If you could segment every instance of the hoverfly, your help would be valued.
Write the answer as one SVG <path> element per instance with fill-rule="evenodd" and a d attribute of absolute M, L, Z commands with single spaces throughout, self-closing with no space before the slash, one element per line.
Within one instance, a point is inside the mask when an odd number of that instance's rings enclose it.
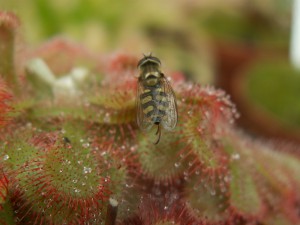
<path fill-rule="evenodd" d="M 175 95 L 171 86 L 165 75 L 161 72 L 160 67 L 161 63 L 159 59 L 151 55 L 145 56 L 138 62 L 138 66 L 140 73 L 138 79 L 136 108 L 137 106 L 137 123 L 139 127 L 142 131 L 147 131 L 151 129 L 155 124 L 157 127 L 156 135 L 158 136 L 156 142 L 153 144 L 158 144 L 160 140 L 161 134 L 161 125 L 165 130 L 170 130 L 174 129 L 177 123 L 178 118 L 177 111 L 177 107 Z"/>

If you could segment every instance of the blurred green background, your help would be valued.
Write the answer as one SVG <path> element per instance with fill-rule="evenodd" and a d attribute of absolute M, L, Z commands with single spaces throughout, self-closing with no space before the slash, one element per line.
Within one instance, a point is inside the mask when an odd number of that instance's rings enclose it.
<path fill-rule="evenodd" d="M 22 34 L 27 42 L 34 45 L 54 36 L 62 35 L 82 43 L 89 48 L 101 52 L 110 52 L 116 50 L 130 51 L 133 55 L 151 51 L 159 55 L 170 68 L 178 69 L 195 76 L 202 82 L 206 83 L 212 80 L 213 73 L 211 68 L 213 57 L 210 50 L 212 39 L 224 40 L 263 45 L 275 45 L 288 46 L 289 20 L 291 8 L 291 0 L 251 0 L 233 0 L 229 1 L 215 0 L 208 1 L 186 0 L 167 0 L 163 1 L 155 0 L 150 1 L 128 0 L 119 1 L 99 0 L 33 0 L 29 1 L 11 0 L 0 0 L 1 9 L 13 11 L 20 17 L 23 25 L 23 30 Z"/>
<path fill-rule="evenodd" d="M 155 0 L 150 1 L 128 0 L 119 1 L 99 0 L 33 0 L 29 1 L 11 0 L 0 0 L 0 9 L 13 11 L 22 18 L 26 39 L 32 42 L 38 42 L 55 35 L 62 34 L 84 42 L 90 46 L 107 49 L 120 47 L 119 42 L 127 36 L 135 37 L 147 34 L 147 29 L 157 27 L 169 29 L 177 29 L 188 32 L 208 31 L 214 35 L 235 37 L 254 38 L 261 31 L 263 34 L 267 29 L 263 28 L 263 24 L 254 23 L 252 25 L 250 19 L 256 20 L 261 18 L 272 27 L 283 27 L 289 25 L 289 18 L 292 5 L 290 0 L 254 0 L 250 1 L 246 0 L 232 0 L 228 1 L 216 0 L 207 1 L 185 0 L 167 0 L 163 1 Z"/>
<path fill-rule="evenodd" d="M 222 71 L 218 70 L 218 57 L 215 50 L 217 43 L 228 44 L 234 47 L 242 46 L 253 47 L 257 51 L 268 52 L 267 57 L 271 55 L 279 55 L 286 63 L 289 47 L 292 0 L 232 0 L 228 1 L 220 0 L 201 1 L 193 0 L 154 0 L 150 1 L 128 0 L 118 1 L 100 0 L 0 0 L 1 9 L 15 12 L 22 20 L 21 36 L 29 46 L 37 46 L 50 38 L 60 35 L 81 43 L 89 49 L 103 54 L 118 51 L 123 51 L 131 54 L 140 55 L 144 53 L 152 52 L 161 59 L 166 67 L 175 71 L 182 71 L 189 79 L 202 84 L 213 84 L 219 76 L 223 76 Z M 282 73 L 272 76 L 272 71 L 276 71 L 276 63 L 271 71 L 269 62 L 265 64 L 261 63 L 248 73 L 249 77 L 245 92 L 252 102 L 258 104 L 279 118 L 283 123 L 300 125 L 300 104 L 296 100 L 299 92 L 295 82 L 299 83 L 298 70 L 291 75 Z M 290 67 L 289 62 L 284 65 Z M 285 110 L 281 110 L 283 105 Z"/>

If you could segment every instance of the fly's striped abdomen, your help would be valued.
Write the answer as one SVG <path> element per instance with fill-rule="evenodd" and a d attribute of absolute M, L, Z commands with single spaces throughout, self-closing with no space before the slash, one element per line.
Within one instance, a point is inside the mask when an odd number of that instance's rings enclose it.
<path fill-rule="evenodd" d="M 146 117 L 151 118 L 151 119 L 155 124 L 159 124 L 161 122 L 161 118 L 166 115 L 166 108 L 168 107 L 167 96 L 161 89 L 159 85 L 155 85 L 157 86 L 147 86 L 144 91 L 140 96 L 141 103 L 143 111 Z"/>

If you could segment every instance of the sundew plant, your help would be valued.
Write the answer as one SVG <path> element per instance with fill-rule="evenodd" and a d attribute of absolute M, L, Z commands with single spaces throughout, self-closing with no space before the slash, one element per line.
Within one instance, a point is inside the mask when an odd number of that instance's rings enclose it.
<path fill-rule="evenodd" d="M 170 72 L 168 76 L 177 98 L 178 112 L 178 123 L 175 131 L 162 131 L 161 141 L 154 146 L 155 132 L 144 133 L 139 130 L 136 124 L 136 109 L 137 63 L 141 56 L 123 53 L 100 54 L 88 51 L 85 47 L 66 39 L 54 38 L 36 48 L 28 47 L 18 48 L 20 21 L 14 14 L 0 11 L 0 207 L 0 223 L 5 225 L 42 224 L 60 225 L 65 224 L 100 225 L 166 225 L 279 224 L 300 224 L 300 159 L 298 147 L 285 143 L 279 145 L 270 141 L 261 141 L 248 137 L 235 127 L 234 122 L 238 114 L 229 97 L 221 90 L 188 82 L 180 72 Z"/>

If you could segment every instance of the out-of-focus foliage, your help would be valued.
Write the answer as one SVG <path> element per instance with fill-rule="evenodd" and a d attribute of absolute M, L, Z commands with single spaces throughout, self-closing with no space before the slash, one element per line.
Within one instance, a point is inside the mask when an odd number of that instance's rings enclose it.
<path fill-rule="evenodd" d="M 164 62 L 172 68 L 182 71 L 192 79 L 202 83 L 212 83 L 214 74 L 214 60 L 212 56 L 211 38 L 222 40 L 230 40 L 254 44 L 271 46 L 276 45 L 287 46 L 288 40 L 288 21 L 291 3 L 287 0 L 283 5 L 282 1 L 274 0 L 255 1 L 237 0 L 226 1 L 218 0 L 209 1 L 183 0 L 149 1 L 127 0 L 123 1 L 95 0 L 54 0 L 50 1 L 44 0 L 25 1 L 11 0 L 0 0 L 1 8 L 14 11 L 24 22 L 23 27 L 25 39 L 35 43 L 50 37 L 58 35 L 63 35 L 84 43 L 91 49 L 96 49 L 100 51 L 108 51 L 121 48 L 132 53 L 139 54 L 151 51 L 164 58 Z"/>
<path fill-rule="evenodd" d="M 141 28 L 146 27 L 151 23 L 164 27 L 168 29 L 171 27 L 184 27 L 188 30 L 195 29 L 191 25 L 194 19 L 201 22 L 206 20 L 207 13 L 214 12 L 217 20 L 224 15 L 220 11 L 233 13 L 236 15 L 231 20 L 237 23 L 243 23 L 243 16 L 245 16 L 245 12 L 256 13 L 255 15 L 263 17 L 274 24 L 286 25 L 291 6 L 291 1 L 289 0 L 283 2 L 278 0 L 251 1 L 251 2 L 243 0 L 227 1 L 215 0 L 207 2 L 200 2 L 191 0 L 187 1 L 182 0 L 170 1 L 158 1 L 158 0 L 143 2 L 136 0 L 128 0 L 116 2 L 105 0 L 67 0 L 63 1 L 57 0 L 50 1 L 46 0 L 22 1 L 14 0 L 9 1 L 1 0 L 0 3 L 2 10 L 12 10 L 24 20 L 25 34 L 32 41 L 42 40 L 61 33 L 83 40 L 88 40 L 94 36 L 98 38 L 103 35 L 107 37 L 106 44 L 110 43 L 116 44 L 116 40 L 124 37 L 119 34 L 125 30 L 133 30 L 143 32 Z M 221 21 L 217 26 L 221 26 L 227 21 Z M 210 29 L 216 24 L 212 23 Z M 129 36 L 136 35 L 128 33 Z M 193 17 L 197 13 L 197 18 Z"/>
<path fill-rule="evenodd" d="M 275 60 L 267 60 L 256 63 L 247 73 L 247 83 L 248 85 L 246 89 L 249 99 L 255 104 L 257 104 L 261 107 L 266 109 L 270 112 L 275 115 L 278 120 L 292 127 L 300 127 L 300 105 L 299 101 L 300 91 L 299 87 L 300 81 L 300 72 L 291 67 L 290 63 L 281 59 Z"/>

